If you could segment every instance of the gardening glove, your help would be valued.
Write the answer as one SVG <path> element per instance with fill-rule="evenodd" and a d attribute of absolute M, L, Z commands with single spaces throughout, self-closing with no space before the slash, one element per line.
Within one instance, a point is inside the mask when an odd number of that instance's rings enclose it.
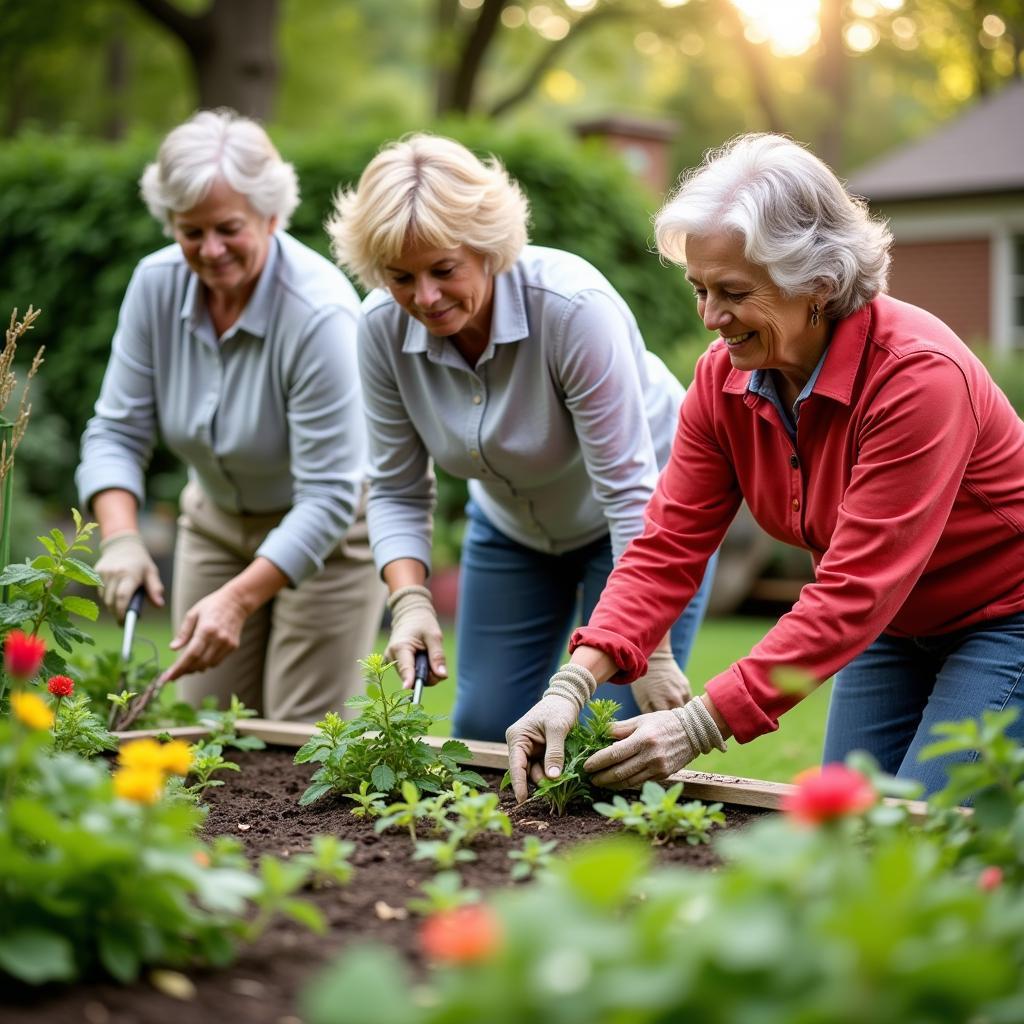
<path fill-rule="evenodd" d="M 649 655 L 647 673 L 633 682 L 631 686 L 632 693 L 642 713 L 666 710 L 680 707 L 688 702 L 692 696 L 687 678 L 675 661 L 670 648 L 660 647 Z"/>
<path fill-rule="evenodd" d="M 159 607 L 164 606 L 164 588 L 157 568 L 137 531 L 130 530 L 114 534 L 102 540 L 99 547 L 100 557 L 95 566 L 96 571 L 102 579 L 102 597 L 108 609 L 122 622 L 131 598 L 140 585 L 144 585 L 149 602 Z"/>
<path fill-rule="evenodd" d="M 388 645 L 383 654 L 385 661 L 395 661 L 405 690 L 414 686 L 414 662 L 416 652 L 426 650 L 430 664 L 430 678 L 426 681 L 430 686 L 447 677 L 443 645 L 443 634 L 433 604 L 430 592 L 425 586 L 413 585 L 400 588 L 389 597 L 387 604 L 391 614 L 391 632 Z"/>
<path fill-rule="evenodd" d="M 551 677 L 548 687 L 537 704 L 506 730 L 506 738 L 509 754 L 509 770 L 514 794 L 519 804 L 528 799 L 527 774 L 537 784 L 545 777 L 557 778 L 563 768 L 565 739 L 585 705 L 597 688 L 597 682 L 592 673 L 581 665 L 570 663 L 564 665 Z M 543 754 L 543 767 L 538 761 Z"/>
<path fill-rule="evenodd" d="M 726 750 L 725 740 L 702 699 L 694 699 L 682 707 L 641 715 L 615 724 L 612 730 L 618 741 L 594 754 L 584 763 L 584 770 L 592 774 L 592 782 L 598 786 L 611 789 L 636 788 L 649 779 L 663 779 L 686 766 L 699 754 L 708 753 L 713 749 Z"/>

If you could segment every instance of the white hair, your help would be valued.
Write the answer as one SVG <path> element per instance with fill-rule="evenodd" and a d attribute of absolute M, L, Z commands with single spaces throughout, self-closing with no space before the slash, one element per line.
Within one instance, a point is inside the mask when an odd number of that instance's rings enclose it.
<path fill-rule="evenodd" d="M 825 314 L 839 320 L 866 304 L 885 288 L 890 259 L 891 234 L 885 222 L 871 218 L 864 200 L 851 196 L 828 166 L 802 146 L 780 135 L 754 133 L 740 136 L 705 155 L 702 165 L 682 175 L 678 186 L 654 220 L 658 249 L 665 258 L 683 265 L 686 236 L 702 236 L 723 230 L 736 232 L 743 238 L 745 259 L 764 268 L 778 288 L 788 296 L 810 295 L 822 290 L 826 295 Z"/>
<path fill-rule="evenodd" d="M 199 112 L 170 132 L 161 143 L 156 160 L 147 166 L 140 180 L 141 195 L 152 214 L 170 234 L 171 214 L 191 209 L 204 199 L 216 179 L 221 178 L 234 190 L 244 196 L 256 212 L 265 217 L 277 217 L 279 229 L 286 228 L 299 200 L 298 180 L 293 165 L 283 161 L 263 128 L 254 121 L 226 108 Z"/>
<path fill-rule="evenodd" d="M 453 249 L 463 245 L 485 256 L 488 273 L 499 274 L 513 267 L 527 241 L 528 201 L 520 188 L 494 156 L 483 162 L 458 141 L 425 133 L 416 133 L 385 146 L 365 168 L 356 187 L 336 193 L 333 213 L 325 225 L 336 261 L 369 288 L 383 286 L 388 282 L 383 268 L 400 254 L 412 240 L 442 249 Z"/>

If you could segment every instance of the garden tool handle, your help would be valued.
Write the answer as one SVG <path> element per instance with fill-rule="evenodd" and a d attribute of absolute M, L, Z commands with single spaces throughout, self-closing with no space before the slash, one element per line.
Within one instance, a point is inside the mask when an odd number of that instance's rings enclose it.
<path fill-rule="evenodd" d="M 140 585 L 133 594 L 126 610 L 124 622 L 124 634 L 121 655 L 122 662 L 130 661 L 135 628 L 143 606 L 146 595 L 145 585 Z"/>
<path fill-rule="evenodd" d="M 420 704 L 422 700 L 422 694 L 423 688 L 427 681 L 430 669 L 428 656 L 425 651 L 417 651 L 415 655 L 414 664 L 414 680 L 413 703 Z"/>

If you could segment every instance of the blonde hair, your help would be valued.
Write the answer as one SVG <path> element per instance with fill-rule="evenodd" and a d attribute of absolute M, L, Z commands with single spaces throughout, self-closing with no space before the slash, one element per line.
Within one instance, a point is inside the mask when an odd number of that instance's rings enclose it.
<path fill-rule="evenodd" d="M 463 145 L 451 139 L 418 132 L 385 146 L 364 170 L 355 189 L 339 190 L 334 199 L 334 211 L 325 224 L 335 260 L 369 288 L 386 285 L 383 268 L 399 257 L 410 241 L 442 249 L 453 249 L 463 245 L 485 256 L 487 270 L 495 275 L 511 268 L 527 241 L 528 201 L 520 188 L 494 156 L 483 162 Z"/>
<path fill-rule="evenodd" d="M 829 167 L 804 147 L 781 135 L 753 133 L 737 137 L 720 148 L 707 153 L 701 166 L 686 173 L 654 221 L 658 250 L 668 259 L 683 265 L 687 235 L 704 235 L 723 230 L 737 232 L 744 240 L 744 256 L 752 263 L 763 266 L 778 288 L 789 296 L 812 294 L 822 287 L 828 295 L 824 313 L 838 320 L 859 309 L 885 288 L 890 259 L 891 234 L 885 222 L 871 218 L 865 201 L 850 195 Z"/>
<path fill-rule="evenodd" d="M 171 214 L 189 210 L 203 200 L 217 178 L 221 178 L 234 190 L 244 196 L 256 212 L 265 217 L 278 217 L 278 229 L 285 229 L 299 201 L 298 179 L 293 165 L 283 160 L 262 127 L 254 121 L 226 108 L 199 112 L 170 132 L 161 143 L 156 160 L 147 166 L 140 180 L 140 192 L 152 214 L 170 234 Z"/>

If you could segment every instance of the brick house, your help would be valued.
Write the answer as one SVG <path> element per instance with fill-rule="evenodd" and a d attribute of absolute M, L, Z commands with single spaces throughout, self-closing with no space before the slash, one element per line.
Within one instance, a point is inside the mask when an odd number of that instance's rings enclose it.
<path fill-rule="evenodd" d="M 904 146 L 855 172 L 848 183 L 851 192 L 867 197 L 874 212 L 888 218 L 895 239 L 889 293 L 935 313 L 968 342 L 990 342 L 998 352 L 1024 351 L 1024 82 L 1017 81 L 984 100 L 929 136 Z"/>

